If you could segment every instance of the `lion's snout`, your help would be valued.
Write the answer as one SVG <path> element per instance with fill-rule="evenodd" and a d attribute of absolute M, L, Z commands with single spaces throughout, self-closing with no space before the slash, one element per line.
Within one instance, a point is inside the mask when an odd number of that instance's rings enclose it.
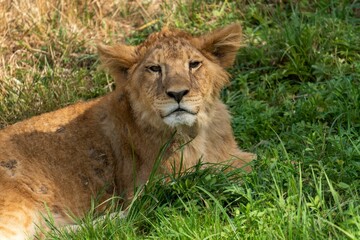
<path fill-rule="evenodd" d="M 167 91 L 166 93 L 169 97 L 174 99 L 177 103 L 180 103 L 184 96 L 188 94 L 189 93 L 189 89 L 184 89 L 186 90 L 174 91 Z"/>

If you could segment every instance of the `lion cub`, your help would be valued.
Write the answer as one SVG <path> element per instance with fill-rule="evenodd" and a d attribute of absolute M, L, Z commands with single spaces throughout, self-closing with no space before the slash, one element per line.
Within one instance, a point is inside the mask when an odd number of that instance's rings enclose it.
<path fill-rule="evenodd" d="M 182 169 L 193 166 L 200 160 L 213 163 L 231 160 L 232 166 L 241 167 L 253 159 L 255 155 L 240 151 L 233 137 L 229 114 L 226 107 L 219 99 L 219 94 L 222 87 L 229 82 L 229 75 L 224 69 L 232 65 L 241 42 L 241 26 L 234 24 L 202 36 L 195 37 L 181 31 L 165 29 L 150 35 L 140 46 L 129 46 L 122 44 L 111 46 L 99 45 L 98 49 L 101 61 L 116 81 L 116 91 L 92 101 L 79 103 L 53 112 L 40 115 L 8 127 L 0 131 L 0 239 L 22 239 L 33 236 L 36 226 L 42 226 L 42 215 L 51 212 L 58 227 L 72 222 L 65 214 L 69 211 L 80 217 L 90 209 L 91 199 L 101 193 L 103 200 L 115 194 L 130 197 L 134 185 L 145 184 L 161 149 L 168 142 L 159 172 L 166 172 L 173 168 L 180 169 L 180 161 L 183 165 Z"/>

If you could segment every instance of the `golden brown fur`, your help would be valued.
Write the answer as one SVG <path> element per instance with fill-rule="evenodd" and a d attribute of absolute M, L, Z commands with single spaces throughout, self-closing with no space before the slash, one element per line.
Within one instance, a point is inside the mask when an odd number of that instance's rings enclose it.
<path fill-rule="evenodd" d="M 193 166 L 200 158 L 205 162 L 220 162 L 230 160 L 234 166 L 241 167 L 254 158 L 253 154 L 240 151 L 235 142 L 230 124 L 230 117 L 225 106 L 219 99 L 219 91 L 228 81 L 228 75 L 224 69 L 232 65 L 241 40 L 241 29 L 239 25 L 234 24 L 204 36 L 194 37 L 177 30 L 165 30 L 153 34 L 142 44 L 136 47 L 119 44 L 115 46 L 98 46 L 100 57 L 105 67 L 109 69 L 116 82 L 116 90 L 108 95 L 92 101 L 80 103 L 15 124 L 0 131 L 0 239 L 23 239 L 34 234 L 36 224 L 41 225 L 41 214 L 45 213 L 45 204 L 53 215 L 58 226 L 72 222 L 65 215 L 69 211 L 80 217 L 90 208 L 91 199 L 100 193 L 101 199 L 106 199 L 115 193 L 130 197 L 134 185 L 146 183 L 161 148 L 166 143 L 174 136 L 162 160 L 160 172 L 169 171 L 173 165 L 180 170 L 180 156 L 183 155 L 185 168 Z M 187 143 L 181 152 L 178 149 L 182 143 Z"/>

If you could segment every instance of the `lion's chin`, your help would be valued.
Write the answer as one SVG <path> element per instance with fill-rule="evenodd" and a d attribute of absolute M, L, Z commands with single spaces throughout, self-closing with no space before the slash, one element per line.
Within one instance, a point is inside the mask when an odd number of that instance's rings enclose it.
<path fill-rule="evenodd" d="M 173 128 L 184 125 L 192 127 L 196 121 L 197 117 L 195 114 L 193 114 L 183 111 L 178 111 L 180 112 L 175 112 L 163 118 L 163 121 L 169 126 Z"/>

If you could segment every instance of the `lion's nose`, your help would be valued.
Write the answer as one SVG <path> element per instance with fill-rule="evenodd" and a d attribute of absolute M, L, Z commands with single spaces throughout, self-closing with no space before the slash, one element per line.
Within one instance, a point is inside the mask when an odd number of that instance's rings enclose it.
<path fill-rule="evenodd" d="M 183 90 L 181 91 L 176 92 L 172 91 L 168 91 L 167 94 L 170 97 L 174 99 L 179 103 L 180 103 L 180 102 L 185 95 L 188 94 L 189 90 Z"/>

